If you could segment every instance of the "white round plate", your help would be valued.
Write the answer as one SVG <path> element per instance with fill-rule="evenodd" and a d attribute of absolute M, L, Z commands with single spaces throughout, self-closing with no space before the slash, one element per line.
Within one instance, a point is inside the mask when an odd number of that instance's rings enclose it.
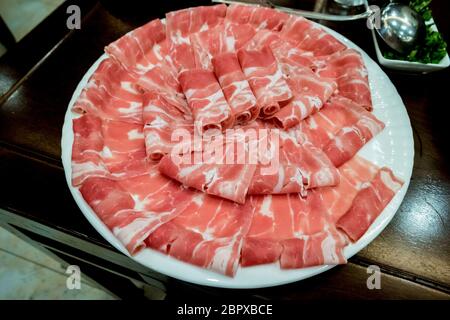
<path fill-rule="evenodd" d="M 84 200 L 79 190 L 71 185 L 71 157 L 73 138 L 72 119 L 79 116 L 71 111 L 73 104 L 102 60 L 108 57 L 104 53 L 91 67 L 86 73 L 78 85 L 68 106 L 62 133 L 62 160 L 68 185 L 75 200 L 84 215 L 97 231 L 111 244 L 120 251 L 134 260 L 151 269 L 166 275 L 185 281 L 202 285 L 229 288 L 256 288 L 267 287 L 285 284 L 311 277 L 332 268 L 328 265 L 292 270 L 281 270 L 276 263 L 243 268 L 240 267 L 233 278 L 229 277 L 183 262 L 151 249 L 145 249 L 136 255 L 132 257 L 125 248 L 113 235 Z M 348 245 L 343 252 L 348 260 L 375 239 L 391 220 L 402 202 L 408 187 L 412 173 L 414 154 L 414 142 L 409 118 L 404 105 L 396 89 L 385 73 L 380 68 L 368 55 L 352 42 L 336 32 L 325 27 L 323 28 L 349 47 L 358 50 L 362 55 L 368 71 L 375 115 L 387 125 L 384 130 L 361 149 L 358 154 L 380 166 L 386 166 L 392 169 L 395 175 L 405 182 L 403 186 L 363 236 L 355 243 Z"/>

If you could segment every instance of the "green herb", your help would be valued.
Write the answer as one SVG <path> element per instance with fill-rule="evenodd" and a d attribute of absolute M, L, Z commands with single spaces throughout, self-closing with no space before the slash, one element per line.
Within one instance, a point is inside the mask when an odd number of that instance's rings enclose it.
<path fill-rule="evenodd" d="M 447 53 L 446 49 L 447 45 L 440 33 L 432 30 L 432 24 L 427 24 L 425 38 L 423 43 L 416 44 L 414 48 L 407 54 L 401 54 L 394 51 L 389 48 L 383 54 L 385 58 L 390 59 L 412 61 L 427 63 L 439 63 L 444 58 Z M 432 0 L 410 0 L 409 6 L 423 17 L 424 21 L 429 21 L 432 17 L 432 12 L 429 6 Z"/>

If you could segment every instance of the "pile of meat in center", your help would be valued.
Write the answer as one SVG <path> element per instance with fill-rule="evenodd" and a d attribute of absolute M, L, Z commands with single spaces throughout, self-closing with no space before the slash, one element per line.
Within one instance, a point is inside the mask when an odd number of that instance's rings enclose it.
<path fill-rule="evenodd" d="M 370 139 L 383 130 L 384 124 L 373 115 L 368 75 L 360 54 L 346 46 L 317 25 L 303 18 L 260 7 L 235 5 L 217 5 L 185 9 L 168 13 L 164 22 L 158 19 L 130 32 L 104 48 L 109 57 L 101 62 L 72 109 L 81 114 L 73 123 L 72 181 L 98 216 L 133 255 L 145 247 L 158 250 L 178 259 L 231 276 L 242 266 L 278 262 L 282 268 L 296 268 L 345 262 L 343 250 L 347 244 L 360 238 L 403 184 L 388 168 L 379 168 L 356 154 Z M 266 141 L 268 162 L 235 161 L 241 154 L 235 150 L 243 138 L 244 152 L 255 146 L 251 142 Z M 212 146 L 220 147 L 214 161 L 204 161 L 206 149 Z"/>

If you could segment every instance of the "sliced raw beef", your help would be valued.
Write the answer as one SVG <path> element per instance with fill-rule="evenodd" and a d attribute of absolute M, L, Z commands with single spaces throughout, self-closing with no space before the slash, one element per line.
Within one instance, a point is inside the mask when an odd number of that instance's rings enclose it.
<path fill-rule="evenodd" d="M 373 180 L 369 183 L 363 186 L 354 199 L 351 208 L 347 211 L 345 215 L 340 218 L 337 223 L 337 227 L 342 228 L 353 241 L 356 241 L 363 236 L 363 235 L 374 221 L 381 213 L 397 192 L 402 187 L 403 182 L 394 176 L 393 172 L 388 168 L 381 168 Z"/>
<path fill-rule="evenodd" d="M 177 184 L 159 174 L 155 167 L 148 174 L 118 181 L 100 177 L 91 177 L 84 181 L 80 189 L 82 196 L 95 212 L 99 218 L 113 233 L 132 255 L 146 247 L 144 240 L 157 228 L 178 215 L 192 202 L 193 192 L 182 188 Z"/>
<path fill-rule="evenodd" d="M 315 59 L 313 53 L 309 51 L 305 51 L 295 47 L 289 42 L 282 39 L 280 40 L 271 42 L 270 47 L 274 55 L 281 67 L 283 74 L 288 77 L 293 76 L 299 71 L 302 72 L 305 68 L 309 68 L 314 71 L 316 67 Z"/>
<path fill-rule="evenodd" d="M 363 158 L 357 155 L 347 162 L 339 168 L 340 178 L 339 184 L 333 187 L 327 187 L 314 190 L 313 192 L 317 194 L 325 205 L 330 218 L 333 223 L 335 223 L 349 210 L 356 195 L 363 185 L 374 178 L 379 169 L 378 167 Z"/>
<path fill-rule="evenodd" d="M 111 175 L 102 158 L 102 152 L 104 144 L 102 133 L 102 123 L 100 118 L 90 115 L 85 115 L 73 120 L 74 141 L 72 147 L 72 186 L 79 186 L 86 178 L 98 176 L 101 177 L 105 177 Z"/>
<path fill-rule="evenodd" d="M 241 265 L 245 266 L 280 261 L 281 268 L 297 268 L 325 264 L 336 264 L 346 262 L 342 251 L 347 243 L 346 239 L 335 227 L 335 223 L 352 208 L 352 203 L 359 191 L 365 186 L 367 182 L 373 180 L 379 169 L 375 165 L 364 159 L 356 156 L 340 168 L 340 183 L 336 186 L 312 190 L 305 199 L 298 194 L 259 196 L 251 196 L 250 201 L 254 212 L 251 226 L 243 245 Z"/>
<path fill-rule="evenodd" d="M 351 112 L 354 110 L 361 110 L 364 109 L 354 104 L 348 99 L 334 95 L 322 108 L 320 111 L 310 116 L 300 123 L 300 125 L 292 128 L 300 136 L 299 140 L 304 141 L 308 141 L 320 148 L 323 149 L 325 146 L 341 128 L 352 125 L 358 121 L 359 112 Z"/>
<path fill-rule="evenodd" d="M 318 25 L 302 17 L 291 15 L 284 25 L 280 33 L 282 38 L 291 42 L 300 49 L 313 52 L 315 56 L 324 56 L 332 54 L 332 53 L 346 49 L 346 46 L 340 42 L 334 37 Z"/>
<path fill-rule="evenodd" d="M 305 194 L 305 189 L 301 172 L 297 165 L 281 162 L 277 167 L 277 171 L 272 174 L 266 174 L 261 171 L 261 167 L 258 165 L 251 181 L 251 183 L 248 189 L 248 194 L 253 195 L 274 194 L 300 193 Z"/>
<path fill-rule="evenodd" d="M 137 84 L 144 91 L 156 93 L 161 95 L 170 103 L 186 113 L 189 113 L 189 108 L 185 98 L 182 92 L 181 87 L 177 79 L 175 71 L 171 69 L 170 72 L 163 66 L 159 67 L 156 67 L 148 71 L 138 79 Z"/>
<path fill-rule="evenodd" d="M 324 104 L 331 96 L 335 92 L 337 85 L 333 80 L 324 79 L 317 76 L 308 68 L 304 68 L 303 70 L 297 69 L 297 72 L 286 80 L 294 96 L 289 104 L 273 115 L 273 119 L 277 122 L 277 124 L 285 129 L 287 129 L 299 123 L 310 115 L 321 109 Z"/>
<path fill-rule="evenodd" d="M 244 24 L 249 23 L 253 25 L 257 30 L 263 29 L 267 29 L 277 31 L 281 30 L 284 24 L 289 17 L 289 15 L 285 13 L 268 8 L 249 5 L 244 5 L 232 4 L 227 8 L 226 19 L 238 24 Z"/>
<path fill-rule="evenodd" d="M 173 63 L 179 72 L 195 68 L 195 57 L 193 48 L 190 41 L 190 35 L 199 32 L 206 31 L 223 22 L 227 9 L 226 5 L 220 4 L 222 5 L 208 6 L 202 6 L 184 9 L 167 13 L 166 15 L 167 37 L 170 43 L 169 50 Z"/>
<path fill-rule="evenodd" d="M 319 187 L 333 186 L 339 183 L 339 175 L 337 170 L 326 156 L 321 150 L 309 143 L 299 144 L 288 141 L 283 144 L 282 151 L 290 163 L 298 165 L 301 171 L 303 178 L 303 182 L 306 189 L 321 188 Z"/>
<path fill-rule="evenodd" d="M 315 234 L 309 235 L 305 237 L 289 239 L 282 241 L 283 251 L 280 258 L 280 264 L 281 268 L 285 269 L 302 268 L 314 266 L 343 264 L 347 262 L 347 261 L 342 251 L 347 244 L 347 240 L 345 237 L 332 227 L 330 228 Z"/>
<path fill-rule="evenodd" d="M 142 123 L 142 95 L 137 89 L 135 85 L 136 79 L 123 69 L 119 64 L 109 58 L 102 61 L 97 69 L 91 77 L 86 87 L 85 87 L 73 106 L 73 110 L 78 113 L 87 113 L 91 115 L 95 115 L 104 119 L 119 120 L 137 123 Z"/>
<path fill-rule="evenodd" d="M 238 205 L 232 202 L 212 197 L 204 194 L 198 193 L 192 200 L 189 206 L 177 217 L 159 228 L 149 236 L 145 242 L 148 246 L 183 261 L 233 277 L 238 268 L 243 238 L 247 233 L 252 219 L 252 211 L 248 204 L 244 205 Z"/>
<path fill-rule="evenodd" d="M 259 108 L 255 97 L 241 69 L 237 55 L 233 52 L 216 55 L 212 61 L 215 74 L 221 86 L 223 93 L 229 104 L 236 124 L 244 125 L 251 121 L 255 120 L 259 114 Z"/>
<path fill-rule="evenodd" d="M 245 49 L 248 50 L 258 50 L 266 46 L 270 46 L 271 44 L 280 40 L 279 32 L 275 32 L 270 30 L 264 29 L 262 29 L 256 32 L 256 33 L 250 41 L 245 45 Z"/>
<path fill-rule="evenodd" d="M 75 186 L 79 185 L 87 178 L 93 176 L 102 176 L 117 179 L 122 179 L 146 173 L 149 168 L 149 164 L 146 159 L 145 145 L 142 125 L 128 122 L 104 120 L 92 115 L 86 114 L 81 117 L 73 120 L 74 141 L 72 149 L 72 184 Z"/>
<path fill-rule="evenodd" d="M 248 188 L 255 171 L 256 164 L 238 163 L 236 148 L 234 143 L 224 144 L 222 148 L 215 154 L 207 154 L 197 151 L 190 153 L 183 157 L 179 157 L 173 154 L 169 154 L 163 157 L 159 164 L 159 170 L 164 174 L 180 182 L 184 185 L 214 195 L 240 203 L 244 203 Z M 231 154 L 234 157 L 228 162 L 226 157 Z"/>
<path fill-rule="evenodd" d="M 339 182 L 339 174 L 337 170 L 324 153 L 319 149 L 308 143 L 301 145 L 291 140 L 285 140 L 279 151 L 279 157 L 277 169 L 271 174 L 265 174 L 263 170 L 264 166 L 258 165 L 249 188 L 248 194 L 271 194 L 294 193 L 301 193 L 305 195 L 305 190 L 310 189 L 337 185 Z"/>
<path fill-rule="evenodd" d="M 233 118 L 231 109 L 226 100 L 214 74 L 212 71 L 197 69 L 184 71 L 179 74 L 179 80 L 184 92 L 192 112 L 196 127 L 199 133 L 203 133 L 210 129 L 217 129 L 222 131 L 232 126 L 233 122 Z"/>
<path fill-rule="evenodd" d="M 223 53 L 233 53 L 237 51 L 253 37 L 255 33 L 255 29 L 249 24 L 243 25 L 239 25 L 227 22 L 227 23 L 217 25 L 209 30 L 192 34 L 190 36 L 190 41 L 193 48 L 196 67 L 202 69 L 213 70 L 213 67 L 211 59 L 216 55 Z"/>
<path fill-rule="evenodd" d="M 154 93 L 145 93 L 144 98 L 143 119 L 145 124 L 144 129 L 146 152 L 149 159 L 154 160 L 158 160 L 163 156 L 171 151 L 171 149 L 179 142 L 175 139 L 177 134 L 177 130 L 184 130 L 178 134 L 184 134 L 185 131 L 189 134 L 193 134 L 192 116 L 189 114 L 185 114 L 176 107 L 167 102 L 162 95 Z"/>
<path fill-rule="evenodd" d="M 358 121 L 352 125 L 344 127 L 337 132 L 335 136 L 323 149 L 334 165 L 338 167 L 353 157 L 367 142 L 384 129 L 384 123 L 379 120 L 371 113 L 364 110 L 366 112 L 362 112 Z"/>
<path fill-rule="evenodd" d="M 135 72 L 146 71 L 151 69 L 160 61 L 155 61 L 153 46 L 161 42 L 165 39 L 165 25 L 158 19 L 156 19 L 138 28 L 131 31 L 112 43 L 105 47 L 105 50 L 108 55 L 124 66 L 128 70 Z"/>
<path fill-rule="evenodd" d="M 244 50 L 242 49 L 238 51 L 238 56 L 240 64 L 260 107 L 260 116 L 264 118 L 272 116 L 274 114 L 291 99 L 292 93 L 288 85 L 284 79 L 280 68 L 269 47 L 265 47 L 260 50 Z"/>
<path fill-rule="evenodd" d="M 344 97 L 337 96 L 333 96 L 324 106 L 321 110 L 301 122 L 299 127 L 294 127 L 301 141 L 308 141 L 323 150 L 332 161 L 335 166 L 339 166 L 353 157 L 360 148 L 384 128 L 384 124 L 371 113 L 361 106 Z"/>
<path fill-rule="evenodd" d="M 176 78 L 176 71 L 167 59 L 168 55 L 168 43 L 165 35 L 166 31 L 165 26 L 159 19 L 155 19 L 147 24 L 128 33 L 116 41 L 104 48 L 107 54 L 120 64 L 137 79 L 135 82 L 138 86 L 147 91 L 155 91 L 165 96 L 167 100 L 181 108 L 186 108 L 186 104 L 180 91 L 180 87 Z"/>
<path fill-rule="evenodd" d="M 319 62 L 321 65 L 316 73 L 322 77 L 332 78 L 337 82 L 339 95 L 350 99 L 356 103 L 364 107 L 369 111 L 373 110 L 367 69 L 359 52 L 353 49 L 349 49 L 337 52 Z"/>
<path fill-rule="evenodd" d="M 248 266 L 279 261 L 282 268 L 299 268 L 325 264 L 339 264 L 347 262 L 342 252 L 347 240 L 335 228 L 330 222 L 326 211 L 319 197 L 313 194 L 304 199 L 298 194 L 285 195 L 253 196 L 250 200 L 254 212 L 250 229 L 245 239 L 242 251 L 241 266 Z"/>

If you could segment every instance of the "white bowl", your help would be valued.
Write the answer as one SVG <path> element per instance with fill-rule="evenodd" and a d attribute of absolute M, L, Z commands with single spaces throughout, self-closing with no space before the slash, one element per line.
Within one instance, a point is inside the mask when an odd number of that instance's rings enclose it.
<path fill-rule="evenodd" d="M 391 69 L 406 71 L 416 72 L 427 73 L 444 69 L 448 67 L 450 63 L 449 55 L 447 53 L 445 56 L 438 64 L 432 63 L 427 63 L 413 62 L 402 60 L 386 59 L 383 55 L 380 49 L 378 42 L 379 38 L 376 33 L 375 29 L 372 29 L 372 35 L 375 47 L 377 58 L 379 63 L 385 67 Z M 433 25 L 433 30 L 437 31 L 436 25 Z M 433 18 L 427 22 L 428 23 L 433 23 Z"/>

